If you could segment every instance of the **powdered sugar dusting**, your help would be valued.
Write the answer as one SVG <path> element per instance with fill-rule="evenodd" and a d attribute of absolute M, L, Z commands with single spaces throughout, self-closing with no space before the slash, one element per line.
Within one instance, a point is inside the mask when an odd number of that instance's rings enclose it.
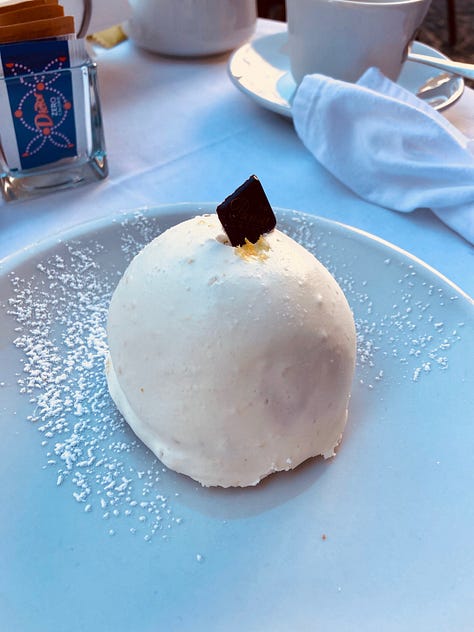
<path fill-rule="evenodd" d="M 354 314 L 357 334 L 357 367 L 356 376 L 360 384 L 372 389 L 386 376 L 386 372 L 381 366 L 388 358 L 403 368 L 396 373 L 404 380 L 418 381 L 434 370 L 446 370 L 449 365 L 448 357 L 450 348 L 461 339 L 462 322 L 447 326 L 437 318 L 451 303 L 460 297 L 449 289 L 431 284 L 416 272 L 415 267 L 408 259 L 382 256 L 376 269 L 367 271 L 373 278 L 361 277 L 353 272 L 357 267 L 357 251 L 349 245 L 341 258 L 341 239 L 331 240 L 327 230 L 319 236 L 317 221 L 295 214 L 291 219 L 296 229 L 292 235 L 298 241 L 316 255 L 335 277 L 346 295 Z M 347 235 L 348 243 L 351 235 Z"/>
<path fill-rule="evenodd" d="M 111 526 L 106 528 L 110 536 L 125 530 L 130 534 L 142 535 L 148 542 L 157 532 L 164 536 L 173 524 L 180 524 L 181 520 L 175 516 L 168 498 L 160 490 L 161 478 L 167 471 L 155 458 L 148 459 L 147 470 L 138 470 L 124 462 L 123 454 L 145 449 L 128 429 L 109 398 L 103 369 L 107 346 L 105 328 L 108 304 L 118 276 L 97 263 L 104 251 L 103 243 L 88 240 L 87 245 L 72 240 L 64 245 L 60 254 L 54 253 L 38 263 L 34 277 L 26 279 L 10 274 L 13 295 L 9 301 L 9 312 L 17 321 L 15 345 L 23 352 L 23 371 L 18 380 L 19 392 L 29 397 L 34 407 L 28 419 L 36 424 L 45 452 L 45 467 L 55 468 L 57 487 L 67 487 L 73 499 L 82 506 L 84 513 L 99 512 Z M 121 239 L 124 257 L 128 259 L 152 237 L 150 224 L 141 214 L 135 223 L 134 233 L 128 231 L 126 221 Z M 155 222 L 154 235 L 158 232 Z"/>

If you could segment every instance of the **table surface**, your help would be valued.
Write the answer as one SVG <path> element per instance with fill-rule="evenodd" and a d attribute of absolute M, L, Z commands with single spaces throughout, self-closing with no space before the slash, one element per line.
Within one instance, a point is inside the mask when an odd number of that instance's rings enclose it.
<path fill-rule="evenodd" d="M 474 295 L 474 276 L 472 272 L 472 246 L 443 225 L 429 210 L 420 210 L 407 215 L 385 209 L 361 200 L 326 171 L 305 148 L 297 136 L 291 121 L 262 108 L 233 86 L 227 74 L 228 54 L 210 58 L 179 60 L 146 53 L 128 41 L 112 49 L 98 52 L 99 80 L 110 174 L 105 181 L 33 200 L 0 204 L 0 259 L 30 244 L 84 221 L 132 208 L 179 202 L 220 202 L 252 173 L 259 177 L 273 206 L 295 209 L 346 223 L 374 234 L 408 251 L 436 269 L 469 294 Z M 462 98 L 443 114 L 470 137 L 474 137 L 474 91 L 466 89 Z M 280 30 L 286 26 L 276 21 L 259 20 L 255 38 Z"/>
<path fill-rule="evenodd" d="M 473 429 L 469 413 L 472 396 L 472 332 L 455 333 L 471 312 L 465 301 L 445 302 L 445 291 L 432 295 L 427 271 L 402 283 L 397 265 L 378 265 L 385 257 L 369 249 L 348 254 L 343 245 L 329 255 L 354 271 L 355 283 L 349 283 L 362 331 L 363 365 L 351 399 L 351 420 L 336 465 L 320 461 L 250 490 L 202 490 L 185 477 L 162 471 L 156 459 L 146 450 L 129 451 L 131 438 L 124 424 L 113 427 L 106 398 L 100 345 L 91 350 L 88 342 L 98 343 L 95 316 L 103 316 L 101 300 L 89 315 L 86 291 L 76 305 L 78 275 L 83 290 L 90 281 L 95 300 L 114 279 L 123 254 L 110 247 L 128 227 L 118 222 L 102 235 L 99 268 L 81 259 L 73 271 L 54 276 L 62 267 L 62 258 L 52 270 L 51 294 L 44 303 L 41 281 L 36 285 L 40 308 L 31 320 L 29 274 L 38 259 L 20 264 L 17 307 L 28 321 L 18 348 L 10 343 L 13 324 L 5 310 L 0 311 L 1 422 L 0 484 L 0 630 L 48 632 L 54 629 L 108 631 L 313 629 L 317 620 L 325 629 L 378 631 L 467 629 L 464 624 L 473 620 L 472 587 L 473 548 L 469 546 L 473 515 Z M 127 42 L 99 54 L 99 76 L 111 177 L 102 182 L 24 202 L 0 204 L 0 261 L 24 247 L 83 222 L 139 207 L 189 201 L 218 203 L 253 172 L 260 177 L 272 204 L 320 215 L 374 233 L 419 257 L 473 295 L 472 247 L 427 211 L 401 214 L 361 201 L 321 167 L 299 140 L 290 121 L 262 108 L 234 87 L 227 74 L 228 55 L 198 60 L 176 60 L 147 54 Z M 62 434 L 62 419 L 57 420 L 50 446 L 43 447 L 43 436 L 23 423 L 46 390 L 19 397 L 18 385 L 27 370 L 21 346 L 35 329 L 31 344 L 53 386 L 47 401 L 55 408 L 57 394 L 71 401 L 77 396 L 78 409 L 68 414 L 69 434 Z M 108 466 L 133 481 L 132 498 L 142 501 L 154 480 L 164 526 L 152 542 L 128 533 L 129 492 L 111 492 L 110 517 L 100 502 L 109 486 Z M 50 464 L 49 450 L 67 457 L 69 440 L 82 441 L 83 453 L 106 456 L 87 473 L 88 462 L 77 463 L 76 485 L 91 483 L 91 505 L 82 506 L 70 492 L 78 487 L 56 478 L 59 465 Z M 35 348 L 45 326 L 64 322 L 64 304 L 70 309 L 80 342 L 62 358 L 55 346 Z M 474 138 L 474 91 L 467 90 L 460 101 L 444 114 Z M 412 320 L 404 314 L 385 321 L 395 298 L 424 318 L 420 341 L 411 334 Z M 260 20 L 256 36 L 285 28 L 281 23 Z M 65 365 L 75 353 L 71 378 L 61 382 Z M 408 365 L 398 353 L 406 343 L 413 354 Z M 373 312 L 365 287 L 376 293 L 378 306 Z M 371 277 L 356 278 L 361 258 Z M 131 525 L 141 526 L 142 509 L 136 508 Z M 166 540 L 166 528 L 179 523 L 177 534 Z M 338 242 L 332 228 L 327 252 Z M 111 502 L 125 494 L 119 511 Z M 449 374 L 443 371 L 444 356 L 449 356 Z M 424 328 L 435 333 L 425 343 Z M 85 413 L 99 409 L 94 421 Z"/>

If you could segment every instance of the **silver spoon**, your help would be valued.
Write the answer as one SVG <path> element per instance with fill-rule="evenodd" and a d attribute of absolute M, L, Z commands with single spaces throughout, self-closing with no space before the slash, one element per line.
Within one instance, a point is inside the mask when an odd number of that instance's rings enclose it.
<path fill-rule="evenodd" d="M 463 86 L 461 78 L 449 73 L 442 73 L 427 80 L 417 91 L 416 96 L 425 101 L 436 109 L 443 109 L 455 101 L 457 96 L 461 96 Z"/>
<path fill-rule="evenodd" d="M 429 79 L 422 85 L 418 91 L 418 95 L 430 92 L 438 91 L 445 88 L 446 84 L 450 83 L 453 79 L 453 75 L 449 73 L 442 73 L 438 75 Z"/>
<path fill-rule="evenodd" d="M 440 58 L 414 53 L 409 50 L 406 59 L 409 61 L 415 62 L 431 66 L 469 79 L 474 79 L 474 64 L 470 64 L 462 62 L 458 62 L 447 59 Z"/>

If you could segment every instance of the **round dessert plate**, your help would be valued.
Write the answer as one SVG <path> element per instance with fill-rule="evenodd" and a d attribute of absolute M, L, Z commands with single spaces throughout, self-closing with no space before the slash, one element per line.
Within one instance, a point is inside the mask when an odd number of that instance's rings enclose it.
<path fill-rule="evenodd" d="M 215 205 L 186 204 L 132 211 L 90 223 L 28 248 L 0 262 L 0 508 L 0 629 L 33 632 L 100 630 L 116 632 L 170 630 L 312 630 L 363 631 L 368 632 L 468 630 L 472 627 L 474 586 L 472 532 L 474 521 L 473 326 L 474 302 L 442 276 L 408 254 L 368 234 L 334 222 L 292 211 L 276 210 L 279 227 L 314 252 L 338 279 L 354 312 L 358 336 L 357 366 L 346 433 L 334 459 L 313 458 L 294 471 L 272 475 L 256 487 L 243 489 L 208 489 L 165 468 L 128 428 L 108 396 L 103 367 L 106 348 L 105 326 L 110 295 L 131 258 L 151 239 L 171 225 L 202 212 L 214 212 Z"/>
<path fill-rule="evenodd" d="M 228 70 L 231 80 L 239 89 L 265 108 L 287 117 L 292 117 L 291 106 L 296 89 L 296 85 L 291 74 L 287 46 L 287 31 L 267 35 L 245 44 L 233 53 L 229 61 Z M 406 61 L 398 80 L 399 85 L 417 94 L 428 81 L 444 77 L 445 81 L 439 81 L 436 90 L 418 95 L 439 111 L 455 102 L 462 95 L 464 88 L 464 80 L 460 77 L 438 70 L 416 62 Z M 446 58 L 443 54 L 429 46 L 419 42 L 414 42 L 411 49 L 413 53 L 423 54 L 441 58 Z"/>

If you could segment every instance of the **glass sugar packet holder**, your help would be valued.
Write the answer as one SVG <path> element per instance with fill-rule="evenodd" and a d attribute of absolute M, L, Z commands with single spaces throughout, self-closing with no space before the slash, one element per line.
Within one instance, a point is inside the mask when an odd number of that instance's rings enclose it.
<path fill-rule="evenodd" d="M 2 196 L 8 201 L 28 198 L 106 178 L 108 170 L 97 78 L 97 65 L 87 54 L 84 40 L 64 38 L 26 41 L 0 45 L 0 184 Z"/>

